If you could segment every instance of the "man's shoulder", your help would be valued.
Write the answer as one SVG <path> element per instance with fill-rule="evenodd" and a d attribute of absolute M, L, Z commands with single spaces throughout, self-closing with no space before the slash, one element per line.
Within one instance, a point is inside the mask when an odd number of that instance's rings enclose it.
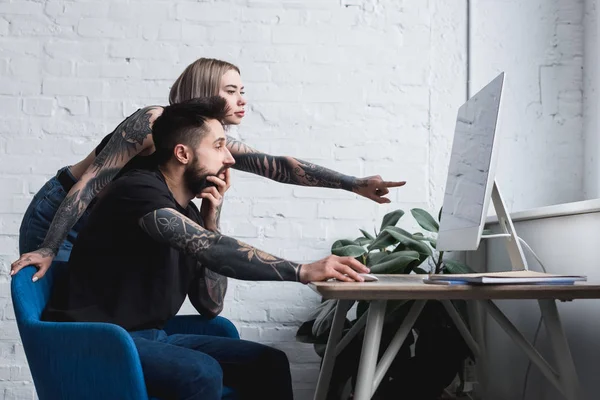
<path fill-rule="evenodd" d="M 149 200 L 153 198 L 171 198 L 170 192 L 164 179 L 158 170 L 133 170 L 114 180 L 107 188 L 105 195 L 114 198 L 133 200 L 136 199 L 144 199 Z"/>
<path fill-rule="evenodd" d="M 135 169 L 130 171 L 129 171 L 114 181 L 113 184 L 118 187 L 127 188 L 152 187 L 162 190 L 169 190 L 159 171 L 157 170 Z"/>

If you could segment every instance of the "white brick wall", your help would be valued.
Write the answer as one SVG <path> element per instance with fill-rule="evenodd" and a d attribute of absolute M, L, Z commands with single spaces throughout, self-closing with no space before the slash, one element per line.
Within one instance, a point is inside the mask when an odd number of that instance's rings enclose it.
<path fill-rule="evenodd" d="M 142 105 L 166 103 L 169 86 L 188 63 L 201 56 L 221 58 L 239 64 L 248 93 L 249 111 L 243 125 L 231 132 L 262 151 L 297 156 L 352 175 L 382 174 L 385 179 L 407 179 L 407 186 L 391 193 L 392 205 L 381 206 L 343 191 L 285 186 L 236 172 L 223 215 L 224 231 L 270 252 L 300 262 L 324 257 L 334 239 L 357 236 L 359 227 L 370 229 L 390 209 L 415 207 L 438 208 L 441 202 L 456 112 L 465 94 L 465 2 L 393 0 L 323 0 L 137 1 L 0 1 L 0 226 L 0 399 L 30 399 L 35 396 L 10 304 L 8 268 L 17 255 L 17 236 L 20 219 L 33 194 L 60 166 L 78 161 L 123 118 Z M 472 87 L 476 90 L 502 69 L 507 72 L 507 88 L 503 112 L 505 132 L 499 178 L 512 210 L 573 200 L 582 197 L 582 54 L 583 50 L 582 1 L 480 1 L 473 10 Z M 319 300 L 307 287 L 294 284 L 232 282 L 224 315 L 232 318 L 244 338 L 269 343 L 286 351 L 290 357 L 297 399 L 311 398 L 319 363 L 311 347 L 294 342 L 295 330 Z M 182 311 L 193 311 L 187 302 Z"/>

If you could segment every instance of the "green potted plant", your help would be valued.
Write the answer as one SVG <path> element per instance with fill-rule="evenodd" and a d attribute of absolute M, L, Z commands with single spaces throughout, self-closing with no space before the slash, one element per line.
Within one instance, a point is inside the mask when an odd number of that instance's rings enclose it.
<path fill-rule="evenodd" d="M 400 395 L 421 400 L 437 399 L 444 389 L 461 373 L 463 363 L 471 354 L 441 303 L 434 301 L 429 301 L 373 398 L 378 399 L 397 399 Z M 385 215 L 379 229 L 372 234 L 360 228 L 362 235 L 352 240 L 342 239 L 334 242 L 330 251 L 336 255 L 353 257 L 369 267 L 374 274 L 395 274 L 464 273 L 473 272 L 468 266 L 444 253 L 436 251 L 439 222 L 424 209 L 414 208 L 409 211 L 423 231 L 413 233 L 396 226 L 405 214 L 403 210 L 396 210 Z M 361 333 L 337 357 L 329 392 L 328 399 L 343 399 L 350 398 L 362 343 Z M 314 344 L 316 352 L 322 357 L 334 314 L 336 300 L 324 300 L 309 320 L 302 324 L 297 333 L 297 340 Z M 385 349 L 407 313 L 412 301 L 389 301 L 387 307 L 381 349 Z M 345 331 L 349 330 L 368 309 L 369 301 L 359 301 L 356 308 L 356 320 L 346 320 Z M 456 301 L 455 306 L 466 321 L 465 305 Z"/>

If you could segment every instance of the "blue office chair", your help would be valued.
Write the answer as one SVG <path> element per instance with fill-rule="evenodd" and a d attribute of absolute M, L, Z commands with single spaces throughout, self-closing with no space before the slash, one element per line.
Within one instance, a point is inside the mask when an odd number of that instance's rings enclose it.
<path fill-rule="evenodd" d="M 39 400 L 70 399 L 104 400 L 108 399 L 143 400 L 148 398 L 138 352 L 130 335 L 120 326 L 107 323 L 62 323 L 41 321 L 40 316 L 50 296 L 52 285 L 57 276 L 66 270 L 66 263 L 55 262 L 42 279 L 35 283 L 30 280 L 37 269 L 31 266 L 25 268 L 12 278 L 11 287 L 13 305 L 20 334 Z M 164 327 L 167 334 L 182 333 L 200 333 L 209 324 L 213 324 L 214 330 L 221 336 L 239 338 L 239 333 L 230 321 L 220 316 L 210 320 L 198 315 L 176 316 Z M 225 386 L 222 399 L 232 400 L 236 398 L 234 391 Z"/>

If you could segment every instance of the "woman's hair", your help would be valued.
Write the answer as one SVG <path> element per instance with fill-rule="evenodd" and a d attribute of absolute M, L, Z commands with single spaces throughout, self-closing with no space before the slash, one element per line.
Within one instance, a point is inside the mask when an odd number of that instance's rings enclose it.
<path fill-rule="evenodd" d="M 230 70 L 234 70 L 241 73 L 238 67 L 230 63 L 216 59 L 200 58 L 187 67 L 174 83 L 170 91 L 169 100 L 169 104 L 174 104 L 199 97 L 207 97 L 219 95 L 220 82 L 223 75 Z"/>
<path fill-rule="evenodd" d="M 163 165 L 172 157 L 175 147 L 180 144 L 196 147 L 204 136 L 208 133 L 205 123 L 207 119 L 216 119 L 220 121 L 225 117 L 228 111 L 226 100 L 218 96 L 197 98 L 164 107 L 163 113 L 154 121 L 152 129 L 152 136 L 156 150 L 154 154 L 159 165 Z"/>

